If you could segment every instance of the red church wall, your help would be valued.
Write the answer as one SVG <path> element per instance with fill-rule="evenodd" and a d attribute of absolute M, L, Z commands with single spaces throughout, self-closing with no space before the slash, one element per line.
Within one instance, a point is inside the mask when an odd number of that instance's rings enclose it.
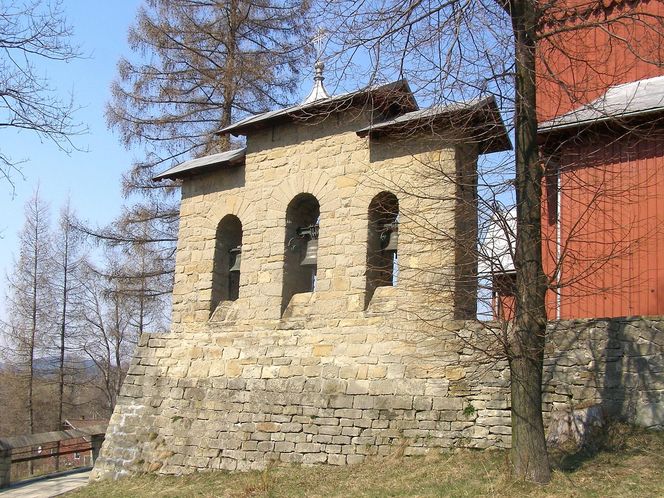
<path fill-rule="evenodd" d="M 593 134 L 586 133 L 582 140 L 577 137 L 549 138 L 548 149 L 557 149 L 554 163 L 560 167 L 560 198 L 557 192 L 556 166 L 549 168 L 543 202 L 543 252 L 545 272 L 562 285 L 558 295 L 549 291 L 547 302 L 549 318 L 574 318 L 664 314 L 664 133 L 651 130 L 642 130 L 626 135 L 625 131 L 604 129 Z M 575 109 L 603 95 L 610 86 L 664 75 L 664 67 L 655 63 L 664 61 L 664 2 L 656 0 L 563 0 L 551 11 L 538 47 L 538 117 L 541 122 Z M 559 207 L 560 233 L 555 230 Z M 555 263 L 562 256 L 558 276 Z"/>
<path fill-rule="evenodd" d="M 553 285 L 561 284 L 559 291 L 547 293 L 547 311 L 550 319 L 561 318 L 615 317 L 633 315 L 664 315 L 664 127 L 661 122 L 648 129 L 640 128 L 630 133 L 618 127 L 597 126 L 594 132 L 583 131 L 583 136 L 549 136 L 546 149 L 555 151 L 544 181 L 542 226 L 544 268 Z M 537 90 L 538 120 L 543 122 L 582 106 L 603 95 L 611 86 L 664 75 L 664 0 L 560 0 L 547 13 L 547 21 L 541 25 L 537 67 Z M 510 293 L 499 290 L 494 300 L 494 313 L 501 309 L 506 318 L 510 319 L 514 301 Z"/>
<path fill-rule="evenodd" d="M 555 262 L 560 254 L 560 298 L 550 291 L 547 301 L 550 318 L 555 318 L 558 301 L 560 305 L 560 318 L 609 317 L 632 315 L 664 315 L 664 133 L 649 130 L 615 138 L 605 135 L 588 137 L 580 144 L 564 147 L 559 157 L 560 171 L 560 244 L 556 243 L 556 204 L 555 176 L 549 176 L 547 201 L 544 205 L 543 226 L 545 270 L 550 275 L 555 275 Z"/>
<path fill-rule="evenodd" d="M 664 17 L 664 2 L 657 0 L 562 0 L 547 13 L 549 21 L 542 26 L 541 39 L 538 46 L 538 119 L 544 121 L 560 115 L 591 101 L 603 94 L 609 86 L 664 74 L 664 67 L 658 67 L 657 62 L 664 60 L 664 26 L 661 21 Z"/>

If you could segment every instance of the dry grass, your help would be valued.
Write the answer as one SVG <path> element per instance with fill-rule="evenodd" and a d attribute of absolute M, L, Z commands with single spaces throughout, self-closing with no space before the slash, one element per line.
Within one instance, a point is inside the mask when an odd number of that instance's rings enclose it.
<path fill-rule="evenodd" d="M 595 446 L 578 452 L 553 455 L 555 466 L 552 483 L 544 487 L 511 480 L 508 476 L 507 452 L 499 451 L 460 451 L 425 457 L 396 457 L 388 459 L 374 459 L 361 465 L 346 467 L 319 466 L 315 467 L 287 466 L 272 467 L 262 472 L 239 473 L 213 472 L 180 477 L 159 477 L 150 475 L 113 482 L 96 483 L 68 496 L 77 497 L 312 497 L 332 496 L 341 497 L 429 496 L 474 497 L 478 496 L 505 497 L 523 496 L 544 497 L 600 497 L 611 496 L 664 497 L 664 433 L 640 431 L 616 425 Z"/>

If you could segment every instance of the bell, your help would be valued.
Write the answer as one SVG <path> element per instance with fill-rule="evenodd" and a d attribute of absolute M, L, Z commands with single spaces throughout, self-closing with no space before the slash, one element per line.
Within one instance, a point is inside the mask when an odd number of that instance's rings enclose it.
<path fill-rule="evenodd" d="M 304 257 L 301 262 L 301 266 L 313 266 L 317 265 L 317 257 L 318 243 L 318 239 L 311 239 L 307 241 Z"/>
<path fill-rule="evenodd" d="M 230 258 L 230 265 L 229 272 L 240 272 L 241 256 L 241 245 L 229 250 Z"/>
<path fill-rule="evenodd" d="M 398 244 L 398 227 L 396 224 L 392 224 L 381 233 L 380 238 L 380 242 L 381 250 L 387 252 L 396 252 Z"/>

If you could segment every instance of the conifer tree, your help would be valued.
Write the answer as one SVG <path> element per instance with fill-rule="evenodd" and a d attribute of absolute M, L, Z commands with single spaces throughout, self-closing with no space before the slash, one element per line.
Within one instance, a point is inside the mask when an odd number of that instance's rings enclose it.
<path fill-rule="evenodd" d="M 40 366 L 37 362 L 52 345 L 53 337 L 54 310 L 52 273 L 53 269 L 53 252 L 49 222 L 49 207 L 40 199 L 38 189 L 26 204 L 24 225 L 20 233 L 20 252 L 13 271 L 8 278 L 7 313 L 8 321 L 5 325 L 6 338 L 11 349 L 10 354 L 25 382 L 26 396 L 27 426 L 24 430 L 31 434 L 42 429 L 36 421 L 38 398 L 36 394 L 36 379 Z M 32 473 L 32 462 L 30 462 L 30 472 Z"/>
<path fill-rule="evenodd" d="M 106 112 L 108 126 L 117 132 L 127 149 L 140 148 L 146 152 L 123 177 L 124 193 L 134 201 L 113 224 L 94 233 L 113 244 L 140 245 L 142 251 L 151 251 L 164 276 L 172 274 L 174 247 L 177 234 L 177 204 L 173 195 L 178 184 L 171 182 L 155 185 L 150 178 L 171 165 L 193 157 L 226 150 L 234 145 L 216 135 L 219 130 L 241 116 L 284 105 L 292 101 L 300 69 L 306 66 L 306 47 L 303 41 L 307 35 L 305 14 L 309 7 L 308 1 L 236 0 L 219 1 L 199 0 L 149 0 L 139 11 L 134 25 L 129 32 L 129 42 L 135 57 L 121 59 L 118 64 L 118 76 L 112 87 L 112 97 Z M 159 280 L 154 277 L 160 293 L 169 293 L 172 285 L 170 278 Z M 137 202 L 135 194 L 145 199 Z"/>

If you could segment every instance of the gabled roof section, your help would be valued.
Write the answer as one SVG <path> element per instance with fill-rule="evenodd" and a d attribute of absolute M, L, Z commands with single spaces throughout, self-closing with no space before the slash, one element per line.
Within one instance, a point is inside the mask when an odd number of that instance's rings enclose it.
<path fill-rule="evenodd" d="M 479 141 L 482 153 L 511 150 L 512 146 L 494 98 L 490 96 L 452 104 L 432 107 L 407 113 L 385 121 L 375 123 L 356 132 L 360 137 L 379 134 L 410 134 L 420 131 L 428 130 L 435 132 L 446 128 L 467 129 L 472 136 Z"/>
<path fill-rule="evenodd" d="M 187 161 L 180 164 L 165 171 L 151 180 L 156 181 L 166 179 L 176 179 L 206 170 L 215 168 L 240 164 L 243 162 L 246 154 L 246 148 L 241 148 L 198 158 Z"/>
<path fill-rule="evenodd" d="M 388 109 L 396 106 L 400 112 L 408 112 L 418 109 L 414 96 L 406 80 L 400 80 L 387 84 L 367 87 L 356 91 L 300 104 L 285 108 L 267 112 L 246 118 L 221 130 L 219 134 L 230 133 L 236 136 L 245 135 L 252 130 L 263 127 L 278 121 L 286 121 L 298 119 L 305 119 L 340 109 L 344 109 L 353 106 L 363 105 L 370 101 L 374 109 Z"/>
<path fill-rule="evenodd" d="M 621 119 L 634 118 L 664 112 L 664 76 L 659 76 L 614 86 L 609 88 L 606 93 L 588 104 L 548 121 L 540 123 L 537 133 L 542 134 L 569 129 L 576 127 Z"/>
<path fill-rule="evenodd" d="M 510 210 L 497 213 L 488 221 L 489 224 L 484 238 L 479 245 L 478 272 L 482 276 L 514 272 L 515 268 L 512 256 L 514 252 L 516 233 L 516 208 L 511 208 Z"/>

